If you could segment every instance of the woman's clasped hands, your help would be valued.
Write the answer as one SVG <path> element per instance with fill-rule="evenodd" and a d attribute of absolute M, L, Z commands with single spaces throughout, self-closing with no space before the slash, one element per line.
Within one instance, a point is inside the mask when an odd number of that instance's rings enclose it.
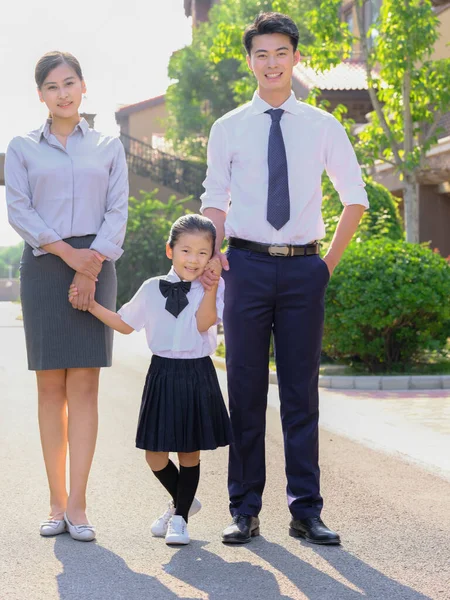
<path fill-rule="evenodd" d="M 72 283 L 69 289 L 69 301 L 75 309 L 87 311 L 94 300 L 97 278 L 101 270 L 104 257 L 94 250 L 88 249 L 82 249 L 78 250 L 74 249 L 70 256 L 70 262 L 66 261 L 76 272 Z"/>

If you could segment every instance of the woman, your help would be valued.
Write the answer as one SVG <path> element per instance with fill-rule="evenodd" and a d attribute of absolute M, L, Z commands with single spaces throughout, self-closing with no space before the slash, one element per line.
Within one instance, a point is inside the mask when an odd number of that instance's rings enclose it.
<path fill-rule="evenodd" d="M 94 294 L 99 302 L 115 311 L 116 295 L 116 278 L 114 262 L 121 256 L 127 217 L 128 193 L 127 167 L 123 147 L 119 139 L 106 136 L 90 128 L 78 111 L 86 88 L 80 65 L 75 57 L 68 53 L 50 51 L 37 62 L 35 76 L 40 101 L 47 105 L 51 116 L 41 128 L 13 139 L 7 150 L 5 166 L 6 194 L 10 223 L 25 241 L 21 270 L 21 296 L 29 369 L 36 371 L 38 394 L 38 414 L 41 439 L 50 492 L 50 516 L 40 527 L 41 536 L 56 535 L 67 530 L 74 539 L 91 542 L 95 537 L 95 530 L 86 517 L 86 488 L 96 442 L 98 422 L 97 405 L 100 367 L 111 366 L 112 332 L 86 310 Z M 74 310 L 66 298 L 72 282 L 81 290 Z M 66 488 L 66 457 L 68 444 L 70 448 L 70 468 L 69 495 Z"/>

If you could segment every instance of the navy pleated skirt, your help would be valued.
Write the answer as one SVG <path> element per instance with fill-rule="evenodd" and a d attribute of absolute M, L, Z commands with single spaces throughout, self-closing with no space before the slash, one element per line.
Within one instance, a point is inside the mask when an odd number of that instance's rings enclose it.
<path fill-rule="evenodd" d="M 209 450 L 228 445 L 230 441 L 230 426 L 229 417 L 226 409 L 214 366 L 210 357 L 191 359 L 177 359 L 165 358 L 153 355 L 146 379 L 141 406 L 136 441 L 136 447 L 151 451 L 184 452 L 193 452 L 201 450 Z"/>
<path fill-rule="evenodd" d="M 68 300 L 68 290 L 76 273 L 60 258 L 51 254 L 35 257 L 30 246 L 25 242 L 20 268 L 20 290 L 29 370 L 46 370 L 76 368 L 95 368 L 112 366 L 113 330 L 106 326 L 91 314 L 73 308 Z M 115 312 L 116 305 L 117 282 L 114 261 L 104 261 L 96 286 L 95 298 L 102 305 Z M 89 248 L 96 235 L 69 238 L 63 241 L 78 249 Z"/>

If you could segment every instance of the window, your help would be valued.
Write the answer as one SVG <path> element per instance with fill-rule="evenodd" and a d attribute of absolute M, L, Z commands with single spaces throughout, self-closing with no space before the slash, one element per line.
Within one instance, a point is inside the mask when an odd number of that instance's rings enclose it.
<path fill-rule="evenodd" d="M 352 35 L 354 32 L 354 23 L 353 10 L 351 10 L 344 14 L 344 19 L 348 26 L 349 31 Z"/>
<path fill-rule="evenodd" d="M 380 15 L 380 12 L 382 0 L 366 0 L 363 9 L 363 15 L 364 29 L 366 33 L 371 29 L 370 34 L 368 38 L 368 44 L 370 49 L 372 47 L 378 35 L 378 32 L 376 28 L 371 28 L 373 24 L 377 21 Z"/>

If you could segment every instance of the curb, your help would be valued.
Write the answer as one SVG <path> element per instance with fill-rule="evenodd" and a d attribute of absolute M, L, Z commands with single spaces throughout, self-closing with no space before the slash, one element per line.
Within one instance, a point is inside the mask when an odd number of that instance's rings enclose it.
<path fill-rule="evenodd" d="M 325 376 L 319 375 L 319 388 L 337 389 L 378 390 L 423 390 L 446 389 L 450 390 L 450 375 L 439 375 L 421 376 L 417 375 L 397 376 Z M 226 370 L 225 358 L 213 355 L 212 359 L 215 366 L 223 370 Z M 269 371 L 269 383 L 274 384 L 278 384 L 276 371 Z"/>

